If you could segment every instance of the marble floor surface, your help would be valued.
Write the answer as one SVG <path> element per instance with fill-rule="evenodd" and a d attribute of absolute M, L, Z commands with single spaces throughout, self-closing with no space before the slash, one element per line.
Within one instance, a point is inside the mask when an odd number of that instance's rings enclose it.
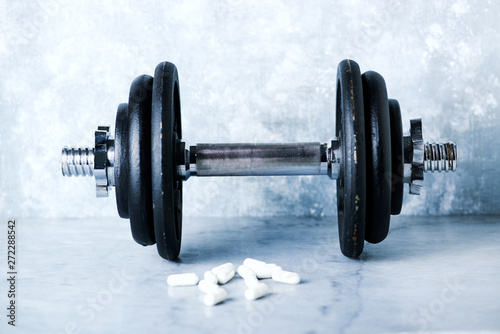
<path fill-rule="evenodd" d="M 390 332 L 500 332 L 500 217 L 488 216 L 444 217 L 399 217 L 392 219 L 390 234 L 384 242 L 376 245 L 366 244 L 363 255 L 355 261 L 340 254 L 336 218 L 185 218 L 184 223 L 182 252 L 178 262 L 169 262 L 157 256 L 156 247 L 141 247 L 131 239 L 127 219 L 68 219 L 64 220 L 18 219 L 17 288 L 17 325 L 15 329 L 8 325 L 4 314 L 0 326 L 0 333 L 290 333 L 367 333 Z M 229 295 L 225 302 L 214 307 L 203 306 L 197 287 L 167 287 L 166 278 L 171 273 L 194 272 L 201 276 L 208 269 L 225 262 L 240 264 L 248 256 L 281 265 L 285 269 L 300 273 L 303 281 L 298 285 L 286 285 L 267 280 L 271 292 L 264 298 L 250 303 L 244 299 L 244 281 L 237 276 L 225 286 Z M 6 226 L 0 230 L 0 256 L 5 263 L 1 265 L 6 276 Z M 0 282 L 0 305 L 6 315 L 8 285 L 5 279 Z"/>

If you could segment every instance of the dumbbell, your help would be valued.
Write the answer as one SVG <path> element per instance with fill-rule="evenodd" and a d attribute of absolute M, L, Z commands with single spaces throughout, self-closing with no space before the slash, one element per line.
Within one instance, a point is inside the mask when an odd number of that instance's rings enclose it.
<path fill-rule="evenodd" d="M 95 134 L 94 148 L 63 148 L 62 153 L 62 175 L 67 176 L 95 176 L 97 197 L 107 197 L 111 188 L 116 188 L 116 200 L 119 217 L 129 218 L 134 241 L 144 246 L 156 244 L 160 257 L 174 261 L 178 256 L 181 248 L 183 182 L 192 177 L 231 176 L 324 175 L 337 182 L 338 227 L 341 252 L 347 257 L 356 258 L 362 253 L 365 241 L 375 244 L 383 241 L 388 234 L 391 215 L 398 215 L 402 208 L 404 183 L 409 184 L 409 194 L 420 194 L 424 179 L 424 172 L 444 172 L 455 171 L 457 166 L 457 149 L 455 143 L 424 143 L 422 136 L 422 123 L 420 119 L 411 119 L 409 132 L 404 136 L 399 101 L 388 98 L 385 82 L 381 75 L 372 71 L 361 74 L 358 64 L 352 60 L 343 60 L 337 67 L 336 93 L 336 125 L 333 139 L 326 143 L 317 142 L 254 144 L 197 144 L 191 147 L 182 139 L 180 98 L 178 73 L 174 64 L 165 61 L 157 66 L 153 77 L 146 75 L 139 76 L 132 82 L 128 103 L 118 105 L 114 138 L 108 126 L 99 126 Z"/>

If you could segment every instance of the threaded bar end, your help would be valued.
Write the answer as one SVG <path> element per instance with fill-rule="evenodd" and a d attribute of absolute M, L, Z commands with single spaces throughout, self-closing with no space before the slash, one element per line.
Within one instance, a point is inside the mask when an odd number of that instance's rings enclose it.
<path fill-rule="evenodd" d="M 457 148 L 455 143 L 451 142 L 444 143 L 426 143 L 424 150 L 424 172 L 454 172 L 457 167 Z"/>
<path fill-rule="evenodd" d="M 72 148 L 64 147 L 62 150 L 61 160 L 62 174 L 69 177 L 74 176 L 94 176 L 94 149 L 88 148 Z"/>

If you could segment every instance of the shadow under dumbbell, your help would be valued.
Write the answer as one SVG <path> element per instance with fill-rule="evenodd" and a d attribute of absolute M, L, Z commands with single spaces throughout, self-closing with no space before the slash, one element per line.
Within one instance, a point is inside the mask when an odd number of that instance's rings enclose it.
<path fill-rule="evenodd" d="M 184 225 L 182 252 L 177 261 L 184 263 L 195 263 L 229 261 L 241 262 L 247 257 L 251 257 L 278 263 L 280 258 L 288 258 L 287 262 L 300 261 L 313 253 L 314 249 L 321 247 L 326 255 L 332 256 L 338 253 L 338 234 L 335 218 L 322 218 L 268 217 L 266 218 L 187 218 Z M 324 250 L 327 244 L 330 250 Z"/>

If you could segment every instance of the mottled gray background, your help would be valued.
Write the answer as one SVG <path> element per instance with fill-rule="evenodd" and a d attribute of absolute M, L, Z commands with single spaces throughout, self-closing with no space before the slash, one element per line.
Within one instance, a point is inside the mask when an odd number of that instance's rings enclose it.
<path fill-rule="evenodd" d="M 326 141 L 332 138 L 334 126 L 334 86 L 337 63 L 344 58 L 352 58 L 360 64 L 362 71 L 375 70 L 385 76 L 390 96 L 400 100 L 406 129 L 410 118 L 423 117 L 425 140 L 455 140 L 459 148 L 459 171 L 452 175 L 426 175 L 426 187 L 421 197 L 405 197 L 404 214 L 500 214 L 497 197 L 500 181 L 498 177 L 499 75 L 499 28 L 500 3 L 493 1 L 430 1 L 414 3 L 395 1 L 252 1 L 232 0 L 206 1 L 98 1 L 71 2 L 66 0 L 19 2 L 0 0 L 0 215 L 20 217 L 61 217 L 116 216 L 114 194 L 107 200 L 95 199 L 93 179 L 62 178 L 60 170 L 60 149 L 65 145 L 91 145 L 97 123 L 114 124 L 116 107 L 127 100 L 130 84 L 135 77 L 144 73 L 152 74 L 157 63 L 167 60 L 177 64 L 180 75 L 184 137 L 191 142 L 249 142 Z M 332 215 L 336 213 L 335 184 L 326 177 L 275 177 L 271 178 L 232 178 L 192 179 L 185 185 L 184 214 L 193 216 Z"/>

